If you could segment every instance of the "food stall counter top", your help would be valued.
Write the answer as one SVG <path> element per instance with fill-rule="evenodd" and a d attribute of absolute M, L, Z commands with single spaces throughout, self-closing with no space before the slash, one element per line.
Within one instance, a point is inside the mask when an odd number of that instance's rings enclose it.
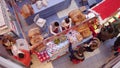
<path fill-rule="evenodd" d="M 57 4 L 62 2 L 66 0 L 48 0 L 48 4 L 45 8 L 44 6 L 40 9 L 37 8 L 36 4 L 33 4 L 32 7 L 33 8 L 35 13 L 37 13 L 44 10 L 56 5 Z"/>

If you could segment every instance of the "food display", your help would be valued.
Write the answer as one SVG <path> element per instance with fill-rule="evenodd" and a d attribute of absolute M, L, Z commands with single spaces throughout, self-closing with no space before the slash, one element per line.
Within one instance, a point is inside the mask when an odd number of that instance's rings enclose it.
<path fill-rule="evenodd" d="M 46 47 L 43 43 L 39 43 L 34 46 L 36 46 L 38 47 L 34 49 L 39 52 L 40 52 L 46 49 Z"/>
<path fill-rule="evenodd" d="M 62 32 L 54 36 L 48 38 L 44 40 L 42 41 L 44 42 L 40 42 L 44 44 L 40 44 L 40 46 L 37 47 L 39 48 L 36 48 L 36 52 L 37 51 L 41 53 L 37 53 L 40 55 L 38 56 L 41 62 L 45 61 L 47 59 L 48 59 L 47 61 L 49 61 L 54 60 L 63 55 L 67 53 L 68 51 L 69 43 L 71 43 L 75 46 L 72 47 L 76 47 L 79 43 L 80 44 L 84 42 L 94 36 L 90 36 L 92 35 L 92 32 L 91 32 L 88 24 L 85 23 L 89 23 L 87 22 L 83 23 L 82 25 L 82 23 L 78 25 L 74 25 L 76 26 L 68 30 Z M 49 56 L 49 58 L 44 58 L 46 57 L 42 56 L 44 54 L 40 54 L 44 51 L 42 50 L 45 50 Z M 34 38 L 34 35 L 37 35 L 33 33 L 33 36 L 30 35 L 31 38 Z M 42 47 L 41 45 L 43 45 L 46 47 Z M 37 31 L 36 33 L 38 33 Z M 37 43 L 37 40 L 36 41 Z"/>
<path fill-rule="evenodd" d="M 33 28 L 29 30 L 28 35 L 30 39 L 31 44 L 33 45 L 38 42 L 43 40 L 43 38 L 40 34 L 40 32 L 39 28 Z"/>
<path fill-rule="evenodd" d="M 31 43 L 33 45 L 37 43 L 42 42 L 43 38 L 41 35 L 38 35 L 33 38 L 32 37 L 30 41 Z"/>
<path fill-rule="evenodd" d="M 98 26 L 100 26 L 99 21 L 96 17 L 95 19 L 89 21 L 89 26 L 92 26 L 94 29 L 95 30 L 99 28 Z"/>
<path fill-rule="evenodd" d="M 34 12 L 30 4 L 24 4 L 21 9 L 21 15 L 25 18 L 26 18 L 32 15 L 33 13 L 34 15 Z"/>
<path fill-rule="evenodd" d="M 81 36 L 82 34 L 83 38 L 86 38 L 90 36 L 91 34 L 92 36 L 92 33 L 89 28 L 86 28 L 82 33 L 81 31 Z"/>
<path fill-rule="evenodd" d="M 63 42 L 67 40 L 67 37 L 63 35 L 63 36 L 60 37 L 60 41 Z"/>
<path fill-rule="evenodd" d="M 60 39 L 58 38 L 57 37 L 54 41 L 55 44 L 59 44 L 60 43 Z"/>
<path fill-rule="evenodd" d="M 47 42 L 46 47 L 47 45 L 46 50 L 50 56 L 51 57 L 62 51 L 66 46 L 69 42 L 68 43 L 67 36 L 61 35 L 63 36 L 60 36 L 56 38 L 53 39 L 55 40 Z"/>
<path fill-rule="evenodd" d="M 85 15 L 78 9 L 74 9 L 76 10 L 73 10 L 68 14 L 74 24 L 79 24 L 86 19 Z"/>
<path fill-rule="evenodd" d="M 76 28 L 76 32 L 77 31 L 84 37 L 82 38 L 90 37 L 88 36 L 92 35 L 92 33 L 89 28 L 88 25 L 89 24 L 84 24 L 77 27 L 79 28 Z"/>
<path fill-rule="evenodd" d="M 77 33 L 76 36 L 77 40 L 80 41 L 83 39 L 82 35 L 79 33 Z"/>
<path fill-rule="evenodd" d="M 85 31 L 86 28 L 88 28 L 88 24 L 81 24 L 83 25 L 79 25 L 76 29 L 76 31 L 81 32 Z"/>
<path fill-rule="evenodd" d="M 48 42 L 46 45 L 46 47 L 47 45 L 46 50 L 50 56 L 52 56 L 58 51 L 58 47 L 57 44 L 56 44 L 53 42 Z"/>
<path fill-rule="evenodd" d="M 29 40 L 32 46 L 30 46 L 30 50 L 32 50 L 36 48 L 36 50 L 38 50 L 38 51 L 42 51 L 43 49 L 45 49 L 45 45 L 42 43 L 43 39 L 44 39 L 42 35 L 40 35 L 40 29 L 37 26 L 36 28 L 32 28 L 28 31 L 28 36 L 30 40 Z M 40 48 L 38 49 L 38 48 Z M 37 47 L 37 48 L 36 47 Z"/>
<path fill-rule="evenodd" d="M 63 35 L 64 36 L 61 36 L 57 38 L 55 38 L 54 43 L 57 44 L 61 43 L 67 40 L 67 37 Z"/>
<path fill-rule="evenodd" d="M 80 34 L 80 33 L 74 30 L 70 30 L 66 35 L 68 39 L 71 43 L 76 43 L 82 41 L 83 38 Z"/>
<path fill-rule="evenodd" d="M 40 30 L 37 26 L 36 28 L 33 28 L 28 31 L 28 36 L 30 39 L 36 35 L 40 35 Z"/>
<path fill-rule="evenodd" d="M 38 52 L 36 53 L 40 61 L 43 62 L 49 59 L 50 57 L 47 52 L 48 51 L 41 51 L 43 52 Z"/>
<path fill-rule="evenodd" d="M 73 47 L 74 50 L 74 47 L 79 46 L 77 45 L 85 42 L 83 41 L 86 41 L 87 37 L 89 37 L 92 33 L 89 28 L 89 25 L 84 23 L 88 23 L 89 22 L 88 20 L 90 19 L 85 20 L 86 18 L 86 16 L 78 9 L 74 9 L 76 10 L 72 10 L 68 15 L 68 19 L 69 18 L 72 20 L 64 19 L 66 22 L 71 22 L 66 24 L 69 25 L 70 28 L 60 32 L 55 35 L 48 34 L 50 33 L 49 27 L 46 27 L 49 29 L 42 30 L 44 29 L 36 25 L 33 25 L 33 27 L 27 27 L 30 28 L 28 32 L 27 30 L 27 36 L 28 36 L 27 38 L 25 34 L 24 36 L 24 31 L 22 31 L 23 36 L 28 42 L 31 46 L 29 46 L 29 48 L 32 53 L 37 55 L 38 59 L 42 62 L 56 59 L 58 57 L 65 55 L 67 52 L 68 54 L 69 43 L 72 43 Z M 20 11 L 22 16 L 25 18 L 27 18 L 33 14 L 34 12 L 32 8 L 32 7 L 36 8 L 36 5 L 40 10 L 41 6 L 41 2 L 42 4 L 41 0 L 38 1 L 36 2 L 37 3 L 31 6 L 30 4 L 25 4 L 22 6 L 21 7 Z M 48 26 L 53 22 L 47 22 L 46 26 Z M 94 28 L 97 29 L 97 25 L 95 25 Z M 11 45 L 5 45 L 9 47 Z M 44 3 L 45 6 L 48 4 Z M 57 22 L 59 23 L 58 25 L 60 24 L 61 25 L 59 21 Z M 41 20 L 40 18 L 38 21 Z M 55 25 L 57 26 L 56 22 Z M 119 16 L 117 15 L 116 15 L 117 17 Z M 28 19 L 25 20 L 28 21 Z M 33 21 L 33 19 L 30 20 Z M 95 49 L 95 47 L 92 48 Z M 9 43 L 9 38 L 8 41 Z M 50 3 L 49 5 L 51 5 Z M 28 24 L 30 24 L 29 22 Z M 47 33 L 47 37 L 46 35 Z M 97 42 L 96 40 L 95 42 Z M 43 1 L 45 0 L 42 0 Z M 34 18 L 34 15 L 33 16 Z M 84 22 L 85 21 L 87 22 Z M 84 39 L 85 37 L 85 40 Z"/>

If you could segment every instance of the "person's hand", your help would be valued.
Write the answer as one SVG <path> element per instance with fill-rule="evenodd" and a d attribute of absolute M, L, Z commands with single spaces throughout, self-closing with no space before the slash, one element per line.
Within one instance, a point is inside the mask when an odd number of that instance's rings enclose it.
<path fill-rule="evenodd" d="M 88 47 L 88 44 L 83 44 L 84 47 Z"/>

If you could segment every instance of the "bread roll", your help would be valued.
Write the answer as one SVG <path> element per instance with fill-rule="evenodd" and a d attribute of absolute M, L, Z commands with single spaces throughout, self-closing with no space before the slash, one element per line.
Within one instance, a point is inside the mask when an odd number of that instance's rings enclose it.
<path fill-rule="evenodd" d="M 29 17 L 30 16 L 33 14 L 34 14 L 34 12 L 31 6 L 32 5 L 26 4 L 22 6 L 21 11 L 21 15 L 25 18 Z"/>
<path fill-rule="evenodd" d="M 78 41 L 82 41 L 83 39 L 82 35 L 81 34 L 77 34 L 76 36 L 78 40 Z"/>
<path fill-rule="evenodd" d="M 84 39 L 85 38 L 86 38 L 90 36 L 91 34 L 92 36 L 92 33 L 89 28 L 86 28 L 84 31 L 80 32 Z"/>
<path fill-rule="evenodd" d="M 36 36 L 30 40 L 31 44 L 33 45 L 43 41 L 43 37 L 40 35 L 38 35 Z"/>
<path fill-rule="evenodd" d="M 40 35 L 40 29 L 38 28 L 33 28 L 29 30 L 28 33 L 29 38 L 32 38 L 33 36 Z"/>
<path fill-rule="evenodd" d="M 78 9 L 74 9 L 76 10 L 72 10 L 68 15 L 71 19 L 74 24 L 78 24 L 85 20 L 86 18 L 84 14 Z"/>

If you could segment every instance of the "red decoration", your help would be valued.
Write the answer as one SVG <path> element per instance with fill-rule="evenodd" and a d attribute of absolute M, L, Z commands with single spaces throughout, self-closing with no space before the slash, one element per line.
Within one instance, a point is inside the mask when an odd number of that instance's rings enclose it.
<path fill-rule="evenodd" d="M 99 14 L 101 14 L 99 15 L 103 18 L 102 19 L 108 18 L 106 17 L 112 16 L 110 15 L 117 11 L 118 8 L 120 8 L 120 0 L 106 0 L 104 1 L 100 4 L 96 6 L 93 8 L 91 8 L 95 11 Z"/>
<path fill-rule="evenodd" d="M 50 58 L 47 52 L 45 51 L 41 51 L 43 52 L 37 52 L 36 54 L 41 62 L 43 62 L 49 59 Z"/>

